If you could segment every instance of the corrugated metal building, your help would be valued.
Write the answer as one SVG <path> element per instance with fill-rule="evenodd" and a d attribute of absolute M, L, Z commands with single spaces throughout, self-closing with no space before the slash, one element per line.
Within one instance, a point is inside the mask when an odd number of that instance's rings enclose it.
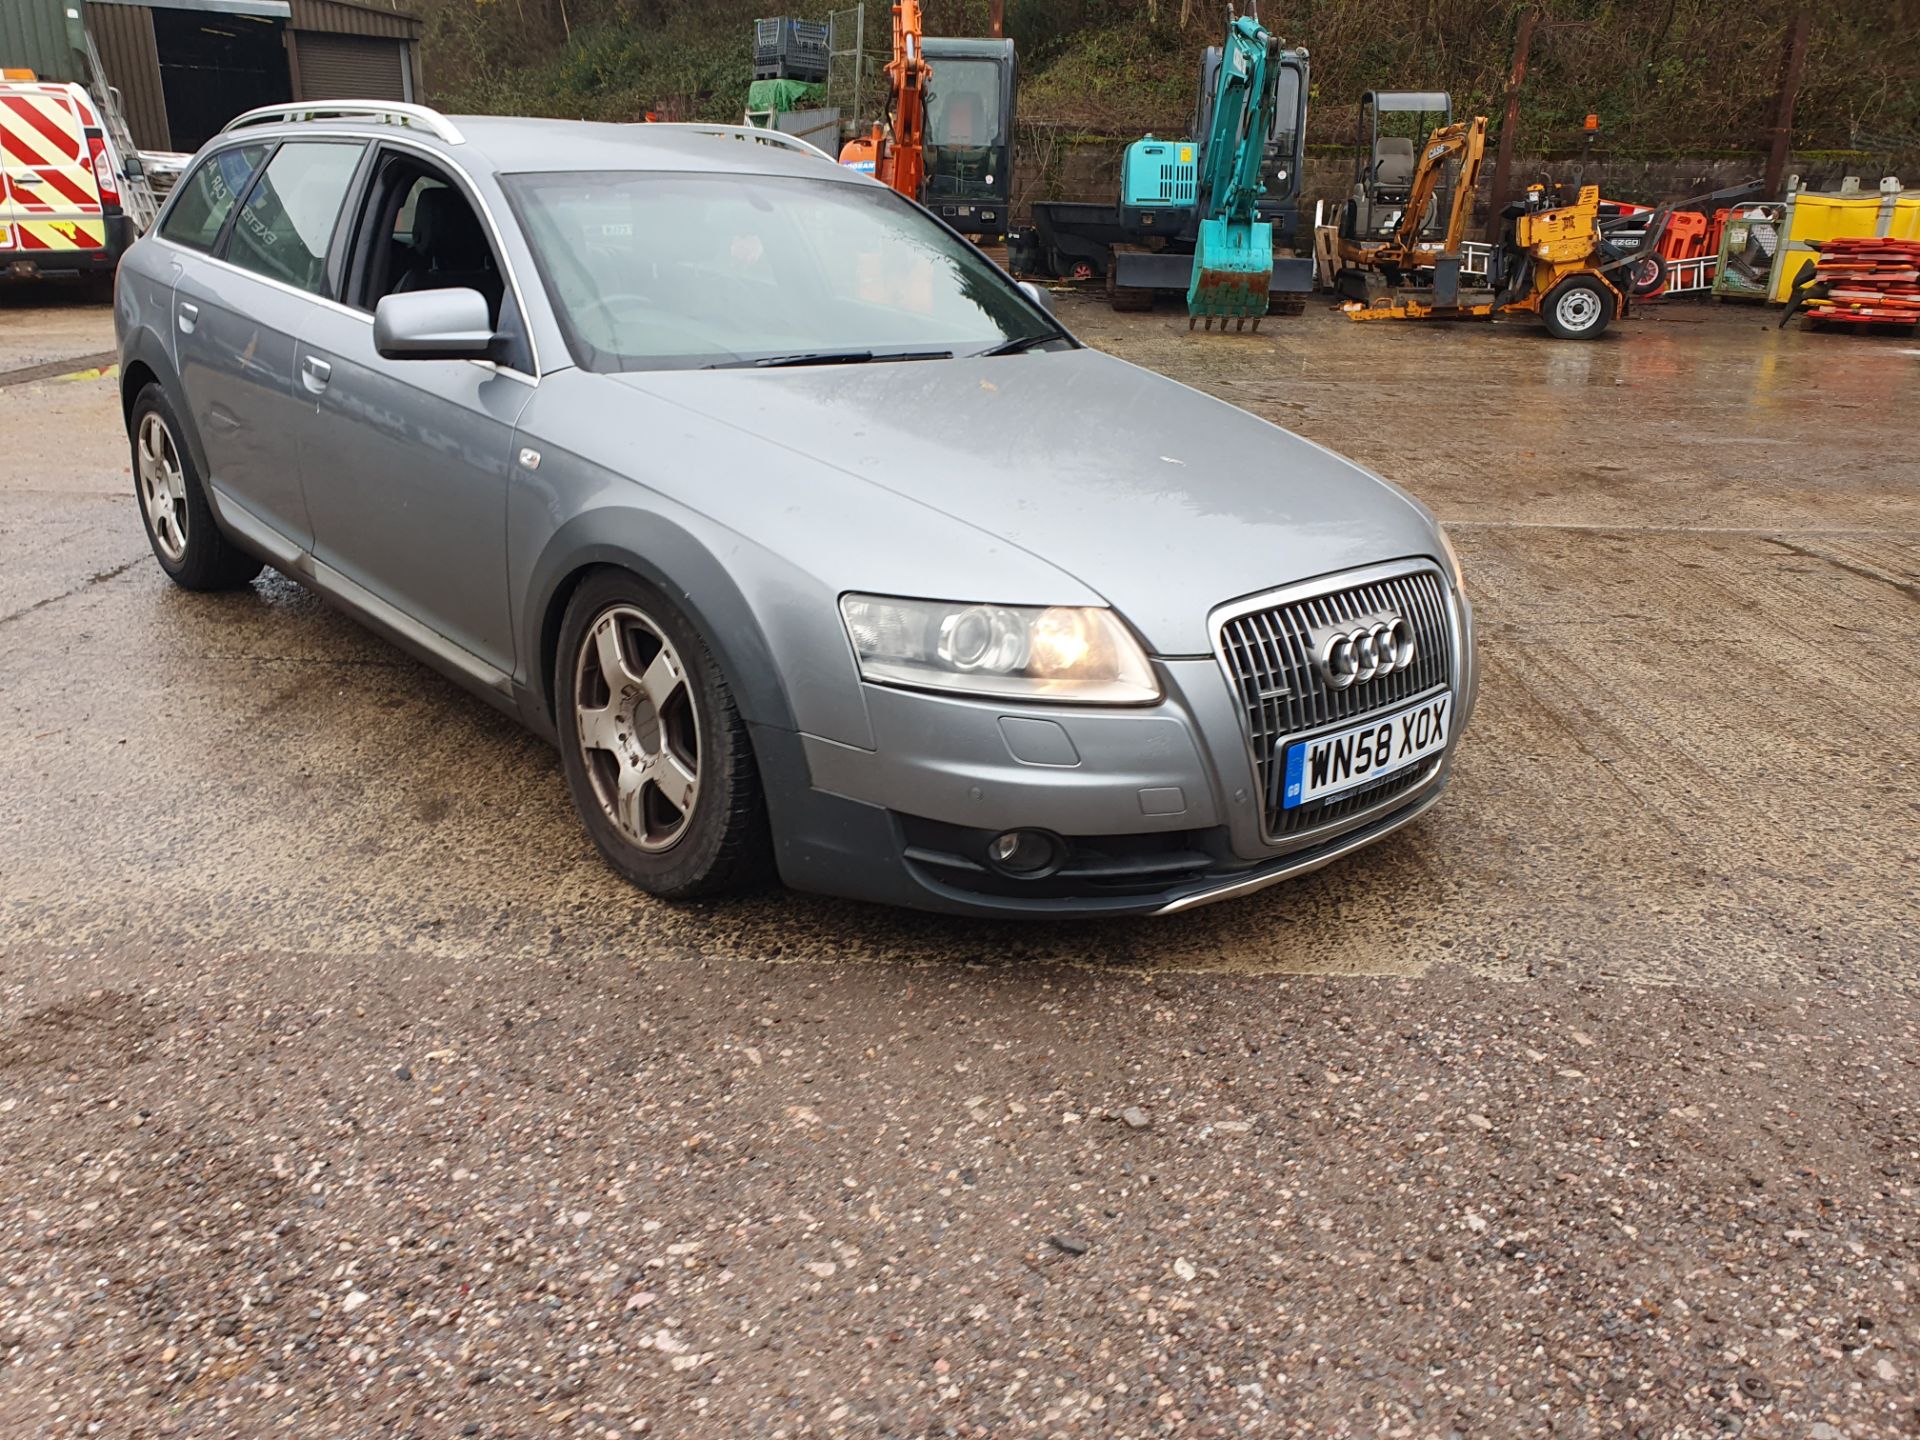
<path fill-rule="evenodd" d="M 76 46 L 84 46 L 84 33 L 81 27 L 81 0 L 0 0 L 0 68 L 32 69 L 39 78 L 57 81 L 83 80 L 82 70 L 76 66 Z"/>
<path fill-rule="evenodd" d="M 98 50 L 109 82 L 117 89 L 135 143 L 142 149 L 192 151 L 242 109 L 275 102 L 348 98 L 411 100 L 418 94 L 420 21 L 406 10 L 374 0 L 0 0 L 0 65 L 30 67 L 45 78 L 87 81 L 85 57 L 72 48 L 82 19 Z"/>

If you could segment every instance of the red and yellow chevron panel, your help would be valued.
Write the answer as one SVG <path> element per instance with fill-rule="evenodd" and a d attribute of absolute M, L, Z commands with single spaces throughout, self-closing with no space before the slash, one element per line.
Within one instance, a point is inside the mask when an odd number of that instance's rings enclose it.
<path fill-rule="evenodd" d="M 15 248 L 23 252 L 104 248 L 106 241 L 106 227 L 103 220 L 41 221 L 17 218 L 13 224 Z"/>
<path fill-rule="evenodd" d="M 4 154 L 7 197 L 20 215 L 100 215 L 100 194 L 87 154 L 87 145 L 74 109 L 66 96 L 47 87 L 36 89 L 16 89 L 0 94 L 0 154 Z"/>

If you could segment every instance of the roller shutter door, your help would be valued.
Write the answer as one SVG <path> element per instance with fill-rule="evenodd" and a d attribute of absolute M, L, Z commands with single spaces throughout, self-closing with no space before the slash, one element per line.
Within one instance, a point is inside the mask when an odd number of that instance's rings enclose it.
<path fill-rule="evenodd" d="M 303 100 L 360 98 L 405 101 L 405 44 L 397 40 L 309 31 L 297 32 L 298 62 Z"/>

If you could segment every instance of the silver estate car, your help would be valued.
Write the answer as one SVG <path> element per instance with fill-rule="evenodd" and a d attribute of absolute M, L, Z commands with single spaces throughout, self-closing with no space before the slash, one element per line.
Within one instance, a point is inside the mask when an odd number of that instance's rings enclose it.
<path fill-rule="evenodd" d="M 648 893 L 678 899 L 725 894 L 774 875 L 797 888 L 963 915 L 1166 913 L 1249 892 L 1332 861 L 1410 822 L 1438 799 L 1475 696 L 1471 617 L 1454 552 L 1430 513 L 1384 480 L 1238 409 L 1081 345 L 1054 320 L 1045 293 L 1016 283 L 926 211 L 792 138 L 750 129 L 443 116 L 418 106 L 344 102 L 249 111 L 207 145 L 120 269 L 115 312 L 137 492 L 158 563 L 183 587 L 239 587 L 274 566 L 555 742 L 583 825 L 610 865 Z"/>

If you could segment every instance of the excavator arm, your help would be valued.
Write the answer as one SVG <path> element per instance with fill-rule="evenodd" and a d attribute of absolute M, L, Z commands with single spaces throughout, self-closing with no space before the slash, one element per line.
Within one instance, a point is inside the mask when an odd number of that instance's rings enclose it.
<path fill-rule="evenodd" d="M 1475 116 L 1470 122 L 1460 122 L 1437 128 L 1425 143 L 1410 187 L 1409 198 L 1388 248 L 1411 260 L 1422 247 L 1419 242 L 1423 219 L 1443 178 L 1448 160 L 1460 160 L 1445 237 L 1439 253 L 1457 252 L 1466 234 L 1485 152 L 1486 117 Z"/>
<path fill-rule="evenodd" d="M 1270 225 L 1257 219 L 1257 202 L 1264 190 L 1259 173 L 1274 123 L 1274 88 L 1270 67 L 1277 61 L 1280 45 L 1254 17 L 1241 16 L 1229 22 L 1207 134 L 1205 162 L 1199 181 L 1199 233 L 1188 297 L 1190 321 L 1204 317 L 1210 329 L 1214 318 L 1257 321 L 1268 312 L 1273 261 Z"/>
<path fill-rule="evenodd" d="M 1269 67 L 1277 57 L 1280 41 L 1268 35 L 1255 19 L 1243 16 L 1232 23 L 1223 50 L 1213 109 L 1206 137 L 1206 163 L 1200 179 L 1199 201 L 1204 215 L 1217 215 L 1235 221 L 1252 221 L 1257 200 L 1264 190 L 1259 173 L 1274 122 L 1274 90 Z"/>
<path fill-rule="evenodd" d="M 910 198 L 919 200 L 925 172 L 924 132 L 926 99 L 933 69 L 924 58 L 922 21 L 919 0 L 898 0 L 892 7 L 893 56 L 886 68 L 889 86 L 888 124 L 874 123 L 870 134 L 850 140 L 841 150 L 840 163 L 870 172 L 887 185 Z"/>
<path fill-rule="evenodd" d="M 909 198 L 918 199 L 924 177 L 924 128 L 926 92 L 932 71 L 924 58 L 922 47 L 923 32 L 918 0 L 901 0 L 893 6 L 893 56 L 887 68 L 893 117 L 893 133 L 883 161 L 881 180 Z"/>

